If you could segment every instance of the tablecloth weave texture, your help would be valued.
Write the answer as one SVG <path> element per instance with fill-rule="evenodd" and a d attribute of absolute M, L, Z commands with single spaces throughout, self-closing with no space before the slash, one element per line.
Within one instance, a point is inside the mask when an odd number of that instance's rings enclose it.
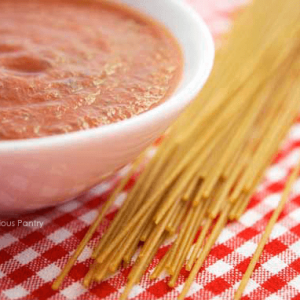
<path fill-rule="evenodd" d="M 85 195 L 63 205 L 10 219 L 0 218 L 2 224 L 0 228 L 0 300 L 13 299 L 117 299 L 124 288 L 126 277 L 131 267 L 123 269 L 107 280 L 99 284 L 95 284 L 88 290 L 82 287 L 81 281 L 91 262 L 89 257 L 96 242 L 115 214 L 115 208 L 110 211 L 98 232 L 80 257 L 78 262 L 65 280 L 61 290 L 56 292 L 51 289 L 51 283 L 58 274 L 92 222 L 100 205 L 104 203 L 116 182 L 117 178 L 98 186 Z M 230 223 L 224 230 L 196 278 L 187 299 L 233 299 L 233 295 L 254 251 L 268 220 L 279 200 L 287 177 L 299 157 L 300 139 L 300 118 L 292 129 L 272 165 L 267 171 L 246 212 L 239 221 Z M 300 299 L 300 178 L 296 183 L 292 194 L 254 271 L 243 298 L 255 300 Z M 158 280 L 150 281 L 149 274 L 170 245 L 164 245 L 159 251 L 140 283 L 133 288 L 129 299 L 151 300 L 158 299 L 176 299 L 189 273 L 183 269 L 176 288 L 172 289 L 167 286 L 168 275 L 162 274 Z M 206 20 L 215 36 L 229 29 L 231 13 L 245 1 L 238 0 L 188 0 Z M 24 226 L 24 221 L 44 222 L 41 228 Z M 117 204 L 121 203 L 128 189 L 134 184 L 134 177 L 117 200 Z M 22 225 L 18 226 L 18 220 L 22 220 Z"/>

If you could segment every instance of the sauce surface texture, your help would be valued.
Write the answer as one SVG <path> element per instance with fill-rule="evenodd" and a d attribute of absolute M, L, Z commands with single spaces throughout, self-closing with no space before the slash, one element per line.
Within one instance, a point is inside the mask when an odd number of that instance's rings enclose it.
<path fill-rule="evenodd" d="M 84 0 L 0 0 L 0 140 L 31 138 L 59 134 L 96 127 L 129 118 L 150 109 L 166 100 L 175 89 L 181 76 L 183 63 L 181 51 L 176 41 L 163 26 L 132 10 L 116 4 Z"/>

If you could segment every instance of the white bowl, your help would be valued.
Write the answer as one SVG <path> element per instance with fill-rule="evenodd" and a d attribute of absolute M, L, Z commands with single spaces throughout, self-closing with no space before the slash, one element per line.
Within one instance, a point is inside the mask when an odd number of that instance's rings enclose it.
<path fill-rule="evenodd" d="M 214 48 L 212 37 L 206 25 L 196 12 L 182 0 L 121 0 L 125 3 L 151 16 L 165 24 L 179 41 L 184 53 L 184 73 L 182 81 L 178 89 L 166 102 L 151 110 L 135 117 L 113 124 L 89 130 L 42 138 L 0 142 L 0 212 L 17 212 L 35 209 L 56 204 L 67 199 L 72 198 L 98 183 L 106 175 L 125 165 L 134 159 L 144 149 L 163 133 L 193 99 L 203 86 L 209 75 L 213 64 Z"/>

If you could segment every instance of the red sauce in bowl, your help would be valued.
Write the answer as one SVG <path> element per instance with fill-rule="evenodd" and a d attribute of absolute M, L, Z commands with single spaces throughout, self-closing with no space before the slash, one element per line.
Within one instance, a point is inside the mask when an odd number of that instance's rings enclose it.
<path fill-rule="evenodd" d="M 183 62 L 181 50 L 174 37 L 160 24 L 148 17 L 124 6 L 104 1 L 76 0 L 0 0 L 0 140 L 32 138 L 71 132 L 95 127 L 126 119 L 150 109 L 166 100 L 175 89 L 182 73 Z"/>

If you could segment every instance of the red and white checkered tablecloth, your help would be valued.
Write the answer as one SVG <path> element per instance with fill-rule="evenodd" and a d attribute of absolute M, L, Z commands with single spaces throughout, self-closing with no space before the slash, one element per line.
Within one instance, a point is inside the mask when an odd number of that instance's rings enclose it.
<path fill-rule="evenodd" d="M 117 299 L 124 287 L 130 267 L 123 269 L 107 280 L 99 284 L 95 284 L 88 290 L 82 287 L 81 281 L 91 262 L 89 258 L 93 247 L 101 234 L 115 214 L 116 208 L 108 214 L 100 229 L 83 253 L 65 281 L 61 290 L 54 292 L 50 285 L 68 259 L 70 254 L 76 247 L 94 218 L 100 205 L 104 203 L 116 181 L 115 179 L 110 182 L 103 183 L 93 189 L 86 195 L 57 207 L 9 219 L 0 216 L 0 300 L 21 299 L 111 299 Z M 188 299 L 231 299 L 255 249 L 272 211 L 277 205 L 287 177 L 299 157 L 300 141 L 300 117 L 298 123 L 294 125 L 273 164 L 267 171 L 262 182 L 243 217 L 237 222 L 230 223 L 224 230 L 199 273 L 188 295 Z M 263 253 L 247 287 L 243 299 L 267 300 L 288 299 L 300 299 L 300 178 L 295 184 L 293 193 L 280 218 Z M 166 245 L 161 248 L 139 284 L 135 286 L 130 295 L 130 299 L 176 299 L 188 275 L 188 271 L 182 270 L 177 287 L 173 290 L 167 286 L 168 277 L 163 273 L 158 280 L 149 281 L 149 273 L 170 246 Z M 215 36 L 229 29 L 231 12 L 246 1 L 240 0 L 188 0 L 206 20 Z M 134 184 L 134 177 L 116 202 L 121 203 L 127 190 Z M 26 222 L 33 221 L 38 225 L 43 221 L 43 226 L 26 226 Z"/>

